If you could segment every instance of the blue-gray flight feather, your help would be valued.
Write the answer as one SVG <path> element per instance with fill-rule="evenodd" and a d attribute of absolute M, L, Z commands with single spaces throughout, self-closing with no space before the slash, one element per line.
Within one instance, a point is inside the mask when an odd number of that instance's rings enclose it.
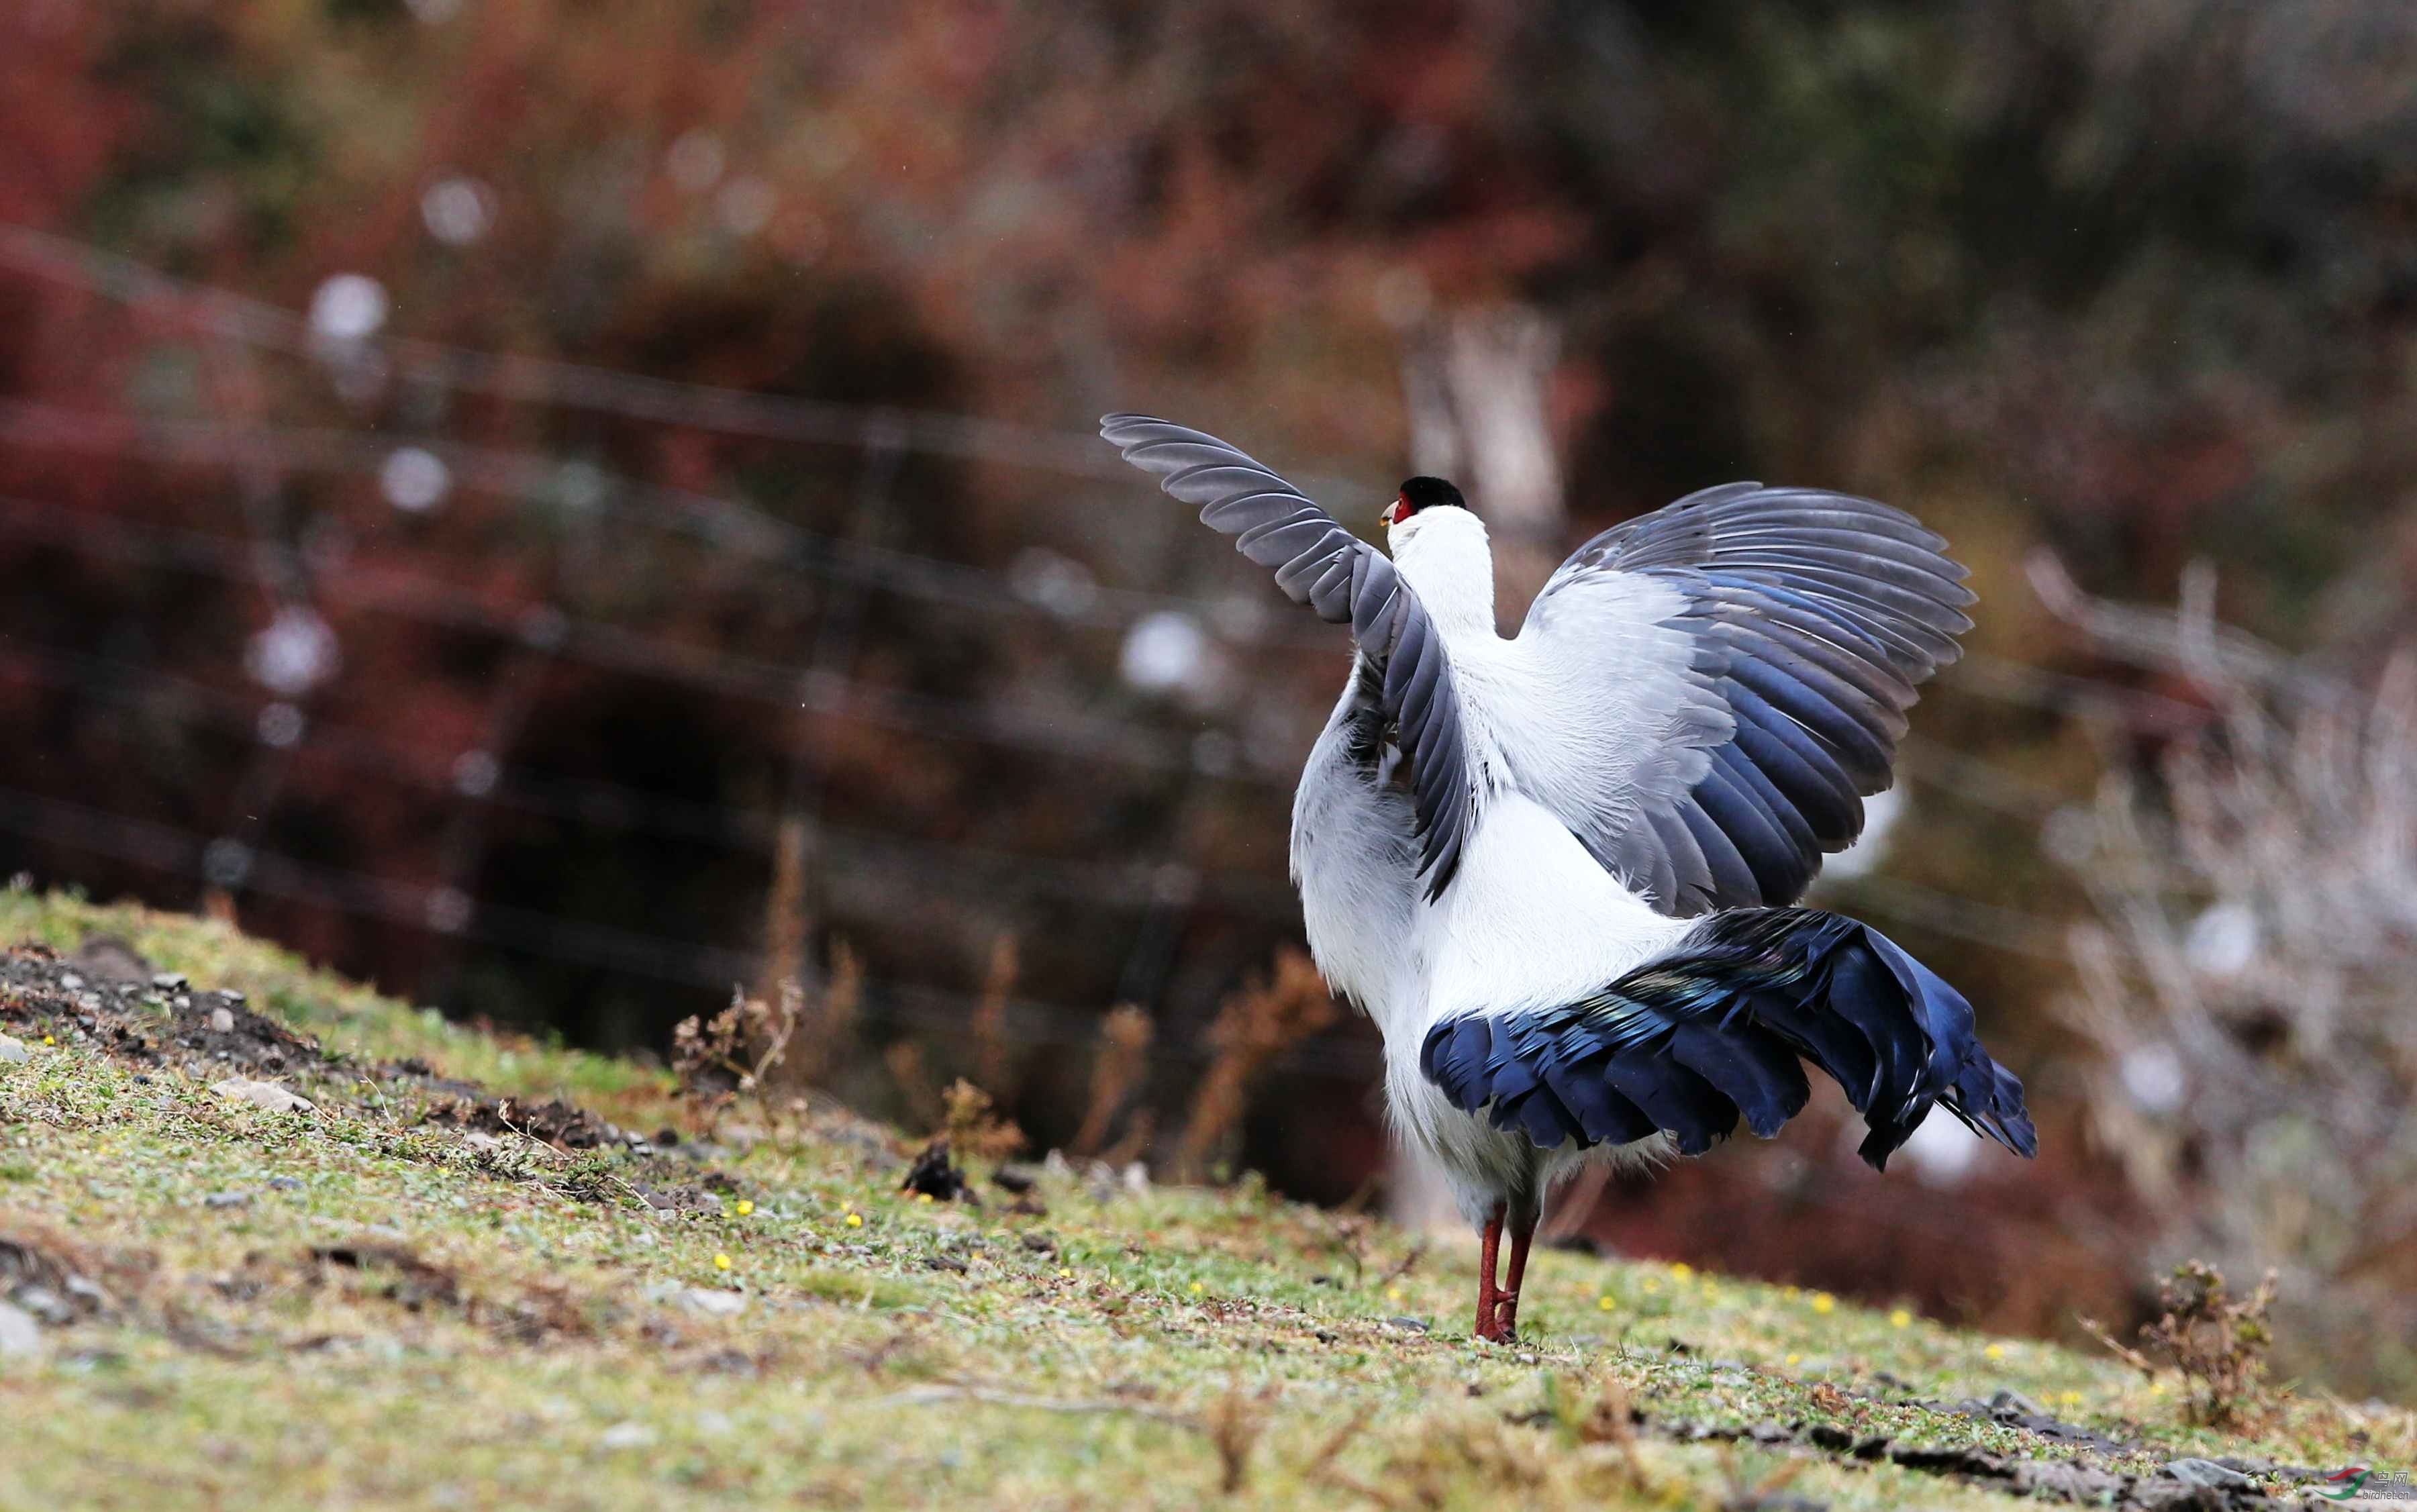
<path fill-rule="evenodd" d="M 1941 538 L 1897 508 L 1849 495 L 1738 483 L 1705 491 L 1600 534 L 1569 557 L 1537 598 L 1521 631 L 1549 680 L 1531 701 L 1543 710 L 1507 738 L 1505 759 L 1526 792 L 1558 815 L 1596 857 L 1669 915 L 1793 902 L 1817 873 L 1823 854 L 1842 850 L 1862 833 L 1864 797 L 1886 788 L 1918 685 L 1956 658 L 1973 597 Z"/>
<path fill-rule="evenodd" d="M 1475 812 L 1460 706 L 1446 650 L 1415 596 L 1383 554 L 1352 534 L 1274 472 L 1218 438 L 1154 417 L 1118 413 L 1102 417 L 1101 433 L 1134 465 L 1157 475 L 1168 494 L 1199 507 L 1202 522 L 1237 538 L 1237 551 L 1273 571 L 1279 588 L 1330 623 L 1348 624 L 1362 654 L 1380 675 L 1384 713 L 1399 724 L 1399 748 L 1410 757 L 1412 798 L 1420 845 L 1419 875 L 1430 899 L 1439 896 L 1454 876 Z"/>

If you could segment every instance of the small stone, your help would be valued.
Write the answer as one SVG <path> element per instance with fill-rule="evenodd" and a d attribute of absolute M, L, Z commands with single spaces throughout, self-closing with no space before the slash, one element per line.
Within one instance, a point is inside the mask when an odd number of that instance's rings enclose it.
<path fill-rule="evenodd" d="M 1406 1316 L 1397 1316 L 1385 1319 L 1385 1325 L 1399 1331 L 1423 1334 L 1430 1331 L 1431 1325 L 1426 1320 Z"/>
<path fill-rule="evenodd" d="M 2125 1487 L 2127 1477 L 2067 1461 L 2051 1459 L 2017 1459 L 2010 1465 L 2012 1483 L 2016 1495 L 2043 1500 L 2066 1501 L 2083 1504 L 2114 1505 Z"/>
<path fill-rule="evenodd" d="M 215 1094 L 232 1100 L 248 1102 L 273 1112 L 315 1112 L 315 1104 L 277 1083 L 239 1078 L 230 1078 L 213 1084 L 210 1090 Z"/>
<path fill-rule="evenodd" d="M 230 1009 L 223 1007 L 212 1009 L 210 1017 L 210 1026 L 213 1031 L 220 1034 L 233 1033 L 236 1025 L 234 1015 Z"/>
<path fill-rule="evenodd" d="M 71 992 L 83 990 L 86 984 L 84 978 L 73 972 L 62 973 L 59 983 L 64 990 Z"/>
<path fill-rule="evenodd" d="M 1147 1196 L 1150 1190 L 1151 1183 L 1147 1165 L 1137 1160 L 1127 1164 L 1121 1172 L 1120 1182 L 1127 1194 L 1134 1196 Z"/>
<path fill-rule="evenodd" d="M 688 1288 L 678 1294 L 678 1301 L 691 1310 L 712 1316 L 732 1317 L 744 1313 L 749 1306 L 749 1299 L 744 1293 L 710 1288 Z"/>
<path fill-rule="evenodd" d="M 652 1444 L 655 1438 L 654 1430 L 648 1425 L 636 1421 L 623 1421 L 606 1429 L 598 1442 L 602 1448 L 615 1451 L 643 1448 Z"/>
<path fill-rule="evenodd" d="M 300 1189 L 302 1184 L 299 1179 L 289 1176 L 278 1176 L 270 1179 L 266 1185 L 272 1189 L 281 1191 L 289 1191 Z"/>
<path fill-rule="evenodd" d="M 2219 1489 L 2252 1487 L 2255 1483 L 2250 1476 L 2204 1458 L 2183 1458 L 2168 1463 L 2165 1468 L 2168 1474 L 2188 1485 Z"/>
<path fill-rule="evenodd" d="M 153 975 L 150 984 L 156 989 L 168 991 L 181 991 L 188 986 L 188 977 L 181 973 L 163 972 Z"/>
<path fill-rule="evenodd" d="M 32 1285 L 20 1288 L 13 1296 L 15 1303 L 38 1322 L 60 1326 L 75 1320 L 76 1308 L 65 1296 L 46 1286 Z"/>
<path fill-rule="evenodd" d="M 228 1190 L 209 1193 L 205 1197 L 205 1205 L 212 1209 L 232 1209 L 250 1205 L 253 1199 L 250 1193 Z"/>
<path fill-rule="evenodd" d="M 236 990 L 221 989 L 218 994 L 227 1004 L 240 1006 L 248 1001 L 245 993 Z"/>
<path fill-rule="evenodd" d="M 0 1035 L 0 1065 L 26 1064 L 30 1059 L 30 1052 L 24 1044 L 13 1037 L 6 1035 Z"/>
<path fill-rule="evenodd" d="M 29 1356 L 39 1353 L 43 1347 L 43 1331 L 32 1315 L 11 1304 L 0 1302 L 0 1358 L 14 1356 Z"/>
<path fill-rule="evenodd" d="M 1995 1414 L 2015 1414 L 2031 1417 L 2045 1417 L 2048 1415 L 2043 1406 L 2021 1393 L 2009 1389 L 2001 1389 L 1991 1397 L 1987 1404 L 1989 1412 Z"/>

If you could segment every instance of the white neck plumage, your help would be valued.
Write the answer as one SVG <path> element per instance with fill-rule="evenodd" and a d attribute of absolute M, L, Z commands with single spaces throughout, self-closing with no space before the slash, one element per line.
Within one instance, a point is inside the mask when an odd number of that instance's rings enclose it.
<path fill-rule="evenodd" d="M 1495 576 L 1486 529 L 1476 515 L 1461 507 L 1439 506 L 1423 508 L 1390 528 L 1389 541 L 1393 562 L 1448 643 L 1495 634 Z"/>

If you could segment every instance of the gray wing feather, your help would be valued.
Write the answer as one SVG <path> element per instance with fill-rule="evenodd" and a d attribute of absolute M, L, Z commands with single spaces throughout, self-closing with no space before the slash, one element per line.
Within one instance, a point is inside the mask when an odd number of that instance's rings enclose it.
<path fill-rule="evenodd" d="M 1421 853 L 1419 871 L 1430 899 L 1439 896 L 1456 871 L 1474 809 L 1459 703 L 1443 642 L 1391 562 L 1275 473 L 1212 436 L 1154 417 L 1121 414 L 1103 416 L 1101 433 L 1134 465 L 1158 475 L 1167 493 L 1200 507 L 1202 522 L 1236 537 L 1236 549 L 1257 565 L 1273 569 L 1278 587 L 1330 623 L 1348 624 L 1364 656 L 1380 675 L 1382 712 L 1398 725 L 1398 743 L 1411 760 L 1412 798 Z"/>
<path fill-rule="evenodd" d="M 1822 854 L 1843 849 L 1862 833 L 1862 797 L 1884 789 L 1918 685 L 1961 655 L 1956 638 L 1970 628 L 1966 570 L 1944 555 L 1945 541 L 1898 508 L 1848 495 L 1740 483 L 1705 491 L 1595 537 L 1567 560 L 1534 603 L 1522 631 L 1544 679 L 1528 706 L 1549 710 L 1509 750 L 1520 786 L 1560 816 L 1596 856 L 1671 914 L 1792 902 L 1817 874 Z M 1592 762 L 1556 754 L 1575 748 L 1598 753 Z"/>

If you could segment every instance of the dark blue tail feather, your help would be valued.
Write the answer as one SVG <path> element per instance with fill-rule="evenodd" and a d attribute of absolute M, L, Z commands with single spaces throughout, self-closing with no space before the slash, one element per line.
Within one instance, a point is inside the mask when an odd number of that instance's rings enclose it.
<path fill-rule="evenodd" d="M 1521 1128 L 1537 1146 L 1632 1142 L 1660 1129 L 1685 1154 L 1700 1154 L 1743 1121 L 1756 1136 L 1771 1137 L 1804 1106 L 1810 1092 L 1800 1057 L 1836 1080 L 1870 1127 L 1859 1153 L 1879 1169 L 1938 1103 L 1979 1134 L 2029 1157 L 2037 1150 L 2019 1080 L 1992 1061 L 1979 1041 L 1971 1005 L 1942 979 L 1867 925 L 1817 910 L 1738 909 L 1707 917 L 1671 954 L 1631 972 L 1601 991 L 1571 1005 L 1446 1019 L 1431 1029 L 1421 1048 L 1421 1069 L 1457 1108 L 1485 1112 L 1496 1128 Z"/>

